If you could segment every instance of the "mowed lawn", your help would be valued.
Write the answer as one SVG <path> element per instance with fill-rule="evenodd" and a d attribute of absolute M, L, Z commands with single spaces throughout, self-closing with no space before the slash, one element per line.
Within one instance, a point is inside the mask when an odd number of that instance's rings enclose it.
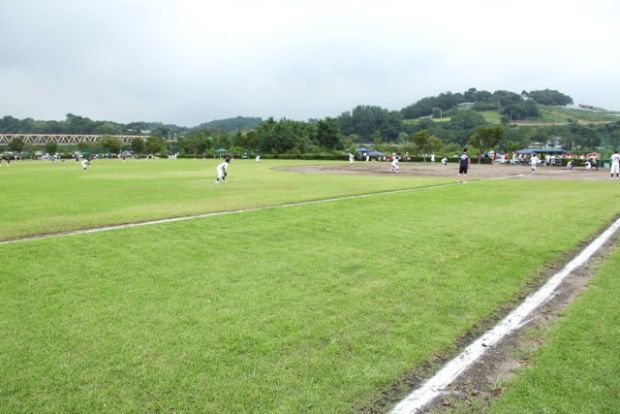
<path fill-rule="evenodd" d="M 617 303 L 620 296 L 620 249 L 616 249 L 616 253 L 600 267 L 588 290 L 570 307 L 565 316 L 552 330 L 546 339 L 547 343 L 533 359 L 532 364 L 512 384 L 508 384 L 508 390 L 489 410 L 494 413 L 620 413 L 620 308 Z"/>
<path fill-rule="evenodd" d="M 427 185 L 450 181 L 445 178 L 423 178 L 401 177 L 351 176 L 287 173 L 273 169 L 313 164 L 307 161 L 277 161 L 265 160 L 258 164 L 253 160 L 233 160 L 229 168 L 229 180 L 223 185 L 215 185 L 216 165 L 223 160 L 186 159 L 174 160 L 95 160 L 85 173 L 76 161 L 58 162 L 13 162 L 10 167 L 0 168 L 0 193 L 2 209 L 0 216 L 0 240 L 15 238 L 20 236 L 112 224 L 278 204 L 294 201 L 319 199 L 348 194 L 358 194 Z M 344 161 L 330 164 L 346 165 Z M 390 170 L 387 162 L 384 169 Z"/>
<path fill-rule="evenodd" d="M 550 262 L 563 259 L 567 253 L 609 223 L 618 211 L 620 187 L 610 182 L 487 181 L 315 205 L 262 211 L 101 233 L 1 244 L 0 248 L 0 412 L 279 412 L 347 413 L 369 405 L 392 383 L 436 356 L 453 354 L 456 340 L 515 299 Z M 387 188 L 410 177 L 319 176 L 271 171 L 295 183 L 294 194 L 279 195 L 265 201 L 281 202 L 294 197 L 316 199 L 303 183 L 323 189 L 320 196 L 352 193 L 361 180 L 370 180 L 378 188 Z M 247 172 L 239 186 L 250 189 L 262 186 L 264 175 Z M 220 205 L 236 197 L 232 181 L 218 188 Z M 256 205 L 254 200 L 237 199 L 235 206 Z M 184 204 L 170 195 L 170 203 Z M 204 177 L 192 179 L 207 185 Z"/>

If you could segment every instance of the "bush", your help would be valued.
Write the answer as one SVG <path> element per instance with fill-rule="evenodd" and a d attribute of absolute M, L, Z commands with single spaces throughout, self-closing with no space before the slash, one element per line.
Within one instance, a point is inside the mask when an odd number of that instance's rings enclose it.
<path fill-rule="evenodd" d="M 343 153 L 324 153 L 314 154 L 309 153 L 305 154 L 265 154 L 261 155 L 261 159 L 290 159 L 313 160 L 339 160 L 348 159 L 348 155 Z"/>

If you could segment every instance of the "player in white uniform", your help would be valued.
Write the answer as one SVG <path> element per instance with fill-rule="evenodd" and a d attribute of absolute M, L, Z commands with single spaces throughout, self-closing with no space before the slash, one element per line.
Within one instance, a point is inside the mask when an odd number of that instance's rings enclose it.
<path fill-rule="evenodd" d="M 620 155 L 616 149 L 610 158 L 611 162 L 611 178 L 612 180 L 615 172 L 616 175 L 616 180 L 620 180 Z"/>
<path fill-rule="evenodd" d="M 431 158 L 431 164 L 434 165 L 435 165 L 435 155 L 436 154 L 432 153 Z"/>
<path fill-rule="evenodd" d="M 260 163 L 260 155 L 257 155 L 256 158 L 256 163 Z"/>
<path fill-rule="evenodd" d="M 349 153 L 349 165 L 353 165 L 354 161 L 354 155 L 351 153 Z"/>
<path fill-rule="evenodd" d="M 225 158 L 225 161 L 219 164 L 216 168 L 217 173 L 217 177 L 215 183 L 219 185 L 220 181 L 225 181 L 227 174 L 227 169 L 231 160 L 230 158 Z"/>
<path fill-rule="evenodd" d="M 536 171 L 536 168 L 539 161 L 538 156 L 537 158 L 536 154 L 532 154 L 530 161 L 531 171 L 534 172 Z"/>
<path fill-rule="evenodd" d="M 89 168 L 90 163 L 87 159 L 83 158 L 80 163 L 84 172 L 85 171 Z"/>
<path fill-rule="evenodd" d="M 399 171 L 399 161 L 397 156 L 393 156 L 393 158 L 391 164 L 391 172 L 396 173 Z"/>

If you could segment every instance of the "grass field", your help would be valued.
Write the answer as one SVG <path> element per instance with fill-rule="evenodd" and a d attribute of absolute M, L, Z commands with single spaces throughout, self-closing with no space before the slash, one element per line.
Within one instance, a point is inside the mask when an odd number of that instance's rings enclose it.
<path fill-rule="evenodd" d="M 495 124 L 499 124 L 501 120 L 501 114 L 497 111 L 481 111 L 480 114 L 485 118 L 486 122 Z"/>
<path fill-rule="evenodd" d="M 608 182 L 538 181 L 484 181 L 284 209 L 274 209 L 168 224 L 0 245 L 0 412 L 351 412 L 372 404 L 389 385 L 434 358 L 454 354 L 456 341 L 517 299 L 548 264 L 560 259 L 617 215 L 620 191 Z M 86 174 L 74 164 L 17 164 L 0 171 L 3 199 L 2 238 L 104 224 L 258 206 L 436 184 L 450 179 L 383 176 L 303 174 L 272 169 L 303 163 L 286 161 L 261 163 L 234 161 L 230 169 L 230 182 L 217 186 L 213 183 L 214 161 L 121 161 L 96 162 Z M 598 200 L 595 207 L 583 200 Z"/>
<path fill-rule="evenodd" d="M 274 161 L 265 160 L 258 165 L 252 160 L 235 160 L 231 165 L 231 179 L 224 185 L 215 187 L 215 166 L 222 160 L 132 160 L 125 163 L 118 160 L 97 160 L 85 174 L 73 160 L 66 163 L 13 163 L 11 167 L 0 170 L 3 213 L 0 217 L 0 240 L 31 234 L 52 232 L 100 225 L 245 208 L 274 205 L 292 201 L 312 200 L 336 196 L 399 189 L 445 182 L 446 178 L 395 179 L 387 180 L 371 176 L 358 176 L 352 177 L 330 176 L 328 183 L 325 176 L 293 174 L 273 171 Z M 286 164 L 296 166 L 305 163 L 292 161 Z"/>
<path fill-rule="evenodd" d="M 531 366 L 512 384 L 508 384 L 508 391 L 491 408 L 490 413 L 620 413 L 620 354 L 617 349 L 620 342 L 620 309 L 617 304 L 620 293 L 620 248 L 615 255 L 605 262 L 599 270 L 588 291 L 577 300 L 547 338 L 547 343 L 534 358 Z"/>

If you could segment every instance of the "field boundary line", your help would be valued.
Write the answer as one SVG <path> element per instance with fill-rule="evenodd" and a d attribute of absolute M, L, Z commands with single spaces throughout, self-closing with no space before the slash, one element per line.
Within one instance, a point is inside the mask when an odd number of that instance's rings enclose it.
<path fill-rule="evenodd" d="M 433 184 L 417 187 L 349 195 L 345 196 L 286 203 L 259 207 L 241 209 L 198 214 L 178 217 L 174 217 L 117 224 L 86 228 L 51 233 L 37 234 L 21 237 L 0 241 L 0 246 L 13 243 L 69 236 L 102 232 L 123 229 L 146 226 L 178 222 L 222 216 L 256 212 L 272 209 L 297 207 L 322 204 L 354 199 L 368 198 L 370 197 L 412 192 L 445 187 L 462 184 L 459 182 L 447 182 L 449 183 Z"/>
<path fill-rule="evenodd" d="M 86 228 L 50 233 L 37 234 L 5 240 L 0 240 L 0 246 L 20 242 L 68 236 L 101 232 L 137 227 L 178 222 L 221 216 L 255 212 L 271 209 L 295 207 L 335 202 L 347 200 L 420 191 L 422 190 L 433 189 L 462 184 L 462 181 L 455 181 L 446 183 L 425 185 L 417 187 L 349 195 L 345 196 L 303 201 L 251 208 L 198 214 L 178 217 L 174 217 L 117 224 L 108 225 Z M 521 178 L 524 175 L 511 175 L 483 180 L 472 180 L 471 182 L 491 181 L 496 180 Z"/>
<path fill-rule="evenodd" d="M 574 258 L 565 265 L 560 271 L 556 273 L 538 290 L 526 298 L 523 302 L 492 328 L 482 335 L 468 346 L 458 355 L 447 363 L 431 378 L 427 380 L 418 388 L 413 391 L 392 409 L 391 414 L 411 414 L 419 411 L 436 398 L 443 394 L 448 386 L 453 382 L 467 369 L 483 356 L 488 349 L 496 344 L 510 333 L 526 324 L 530 314 L 553 297 L 557 288 L 566 277 L 589 260 L 591 256 L 601 248 L 620 228 L 620 218 L 615 221 L 593 241 L 589 244 Z"/>

